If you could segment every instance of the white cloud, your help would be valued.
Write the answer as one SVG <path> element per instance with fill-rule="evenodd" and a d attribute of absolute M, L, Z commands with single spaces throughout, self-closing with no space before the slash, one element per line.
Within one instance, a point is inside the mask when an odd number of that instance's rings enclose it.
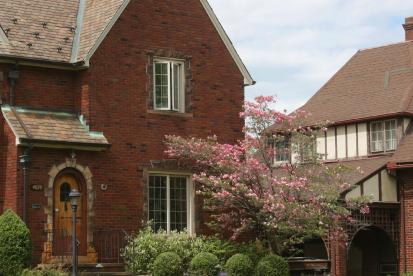
<path fill-rule="evenodd" d="M 401 26 L 404 17 L 413 15 L 413 1 L 403 0 L 293 0 L 286 1 L 275 0 L 210 0 L 211 4 L 230 36 L 244 61 L 258 83 L 255 87 L 247 88 L 247 99 L 260 94 L 278 94 L 281 107 L 291 110 L 301 105 L 313 94 L 359 49 L 400 41 L 404 39 L 404 33 Z"/>

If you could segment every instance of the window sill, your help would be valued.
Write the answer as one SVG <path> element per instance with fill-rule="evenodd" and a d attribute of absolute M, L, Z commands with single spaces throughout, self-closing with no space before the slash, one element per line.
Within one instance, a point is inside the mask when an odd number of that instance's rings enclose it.
<path fill-rule="evenodd" d="M 180 117 L 191 118 L 195 117 L 193 115 L 193 113 L 184 113 L 172 111 L 166 110 L 147 110 L 147 113 L 151 114 L 155 114 L 167 116 Z"/>

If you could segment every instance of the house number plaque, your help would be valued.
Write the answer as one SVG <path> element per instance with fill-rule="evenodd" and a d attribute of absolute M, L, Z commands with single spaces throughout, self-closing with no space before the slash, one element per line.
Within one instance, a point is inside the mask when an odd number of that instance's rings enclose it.
<path fill-rule="evenodd" d="M 35 191 L 42 191 L 43 190 L 43 186 L 41 185 L 32 185 L 32 190 Z"/>

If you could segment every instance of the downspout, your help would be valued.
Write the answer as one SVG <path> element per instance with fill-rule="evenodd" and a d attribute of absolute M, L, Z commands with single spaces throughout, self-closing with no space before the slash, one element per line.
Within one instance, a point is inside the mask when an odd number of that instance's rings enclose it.
<path fill-rule="evenodd" d="M 23 220 L 27 226 L 28 221 L 27 218 L 27 206 L 29 178 L 30 157 L 30 152 L 31 148 L 29 147 L 24 151 L 23 155 L 20 156 L 20 163 L 23 173 Z"/>

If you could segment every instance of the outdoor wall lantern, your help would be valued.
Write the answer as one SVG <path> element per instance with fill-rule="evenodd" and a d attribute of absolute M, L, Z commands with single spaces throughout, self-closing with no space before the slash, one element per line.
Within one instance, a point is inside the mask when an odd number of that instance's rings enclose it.
<path fill-rule="evenodd" d="M 77 189 L 73 189 L 69 194 L 69 196 L 72 208 L 72 276 L 77 276 L 78 274 L 78 246 L 76 236 L 76 221 L 77 217 L 76 212 L 77 214 L 78 201 L 81 195 Z"/>

